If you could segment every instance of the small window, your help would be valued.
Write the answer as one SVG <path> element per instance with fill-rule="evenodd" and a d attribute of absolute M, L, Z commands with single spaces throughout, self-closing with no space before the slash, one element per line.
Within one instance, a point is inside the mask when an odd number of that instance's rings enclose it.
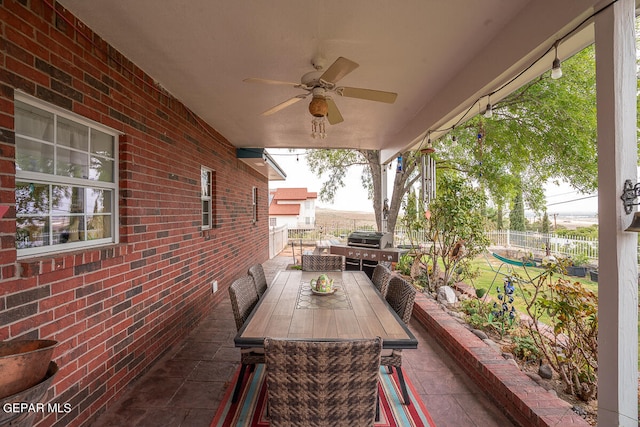
<path fill-rule="evenodd" d="M 252 191 L 252 209 L 253 215 L 252 222 L 255 223 L 258 221 L 258 188 L 253 186 Z"/>
<path fill-rule="evenodd" d="M 15 104 L 16 174 L 15 192 L 16 204 L 16 248 L 20 257 L 117 242 L 117 142 L 117 134 L 113 131 L 75 115 L 29 98 L 16 95 Z"/>
<path fill-rule="evenodd" d="M 214 171 L 205 167 L 201 167 L 201 190 L 202 212 L 202 229 L 208 229 L 212 228 L 214 224 L 213 220 L 215 212 L 214 211 Z"/>
<path fill-rule="evenodd" d="M 277 218 L 271 218 L 269 219 L 270 225 L 270 226 L 275 227 L 277 224 Z"/>

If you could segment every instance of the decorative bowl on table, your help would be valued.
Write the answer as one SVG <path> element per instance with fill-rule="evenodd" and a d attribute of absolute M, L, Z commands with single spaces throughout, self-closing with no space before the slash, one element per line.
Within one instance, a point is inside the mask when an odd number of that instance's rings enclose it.
<path fill-rule="evenodd" d="M 335 290 L 333 287 L 333 279 L 330 279 L 326 274 L 322 274 L 316 279 L 312 279 L 310 283 L 311 287 L 314 294 L 332 294 Z"/>

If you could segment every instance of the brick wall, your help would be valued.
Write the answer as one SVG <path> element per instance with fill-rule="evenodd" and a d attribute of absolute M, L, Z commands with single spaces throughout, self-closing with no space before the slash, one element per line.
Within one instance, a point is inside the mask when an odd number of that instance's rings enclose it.
<path fill-rule="evenodd" d="M 251 263 L 268 258 L 268 181 L 235 158 L 235 147 L 160 87 L 151 78 L 52 0 L 0 0 L 0 204 L 11 207 L 0 223 L 0 340 L 19 338 L 55 339 L 60 342 L 53 356 L 60 369 L 49 392 L 50 402 L 71 403 L 72 413 L 38 415 L 38 425 L 79 425 L 92 418 L 121 393 L 124 387 L 142 373 L 172 345 L 178 342 L 225 296 L 230 282 L 245 273 Z M 44 257 L 17 260 L 15 246 L 15 145 L 13 129 L 13 99 L 17 90 L 115 129 L 122 134 L 119 141 L 119 184 L 120 244 Z M 216 175 L 216 227 L 201 231 L 200 166 L 212 168 Z M 252 224 L 252 186 L 258 187 L 260 204 L 257 224 Z M 211 294 L 211 280 L 219 281 L 219 292 Z"/>

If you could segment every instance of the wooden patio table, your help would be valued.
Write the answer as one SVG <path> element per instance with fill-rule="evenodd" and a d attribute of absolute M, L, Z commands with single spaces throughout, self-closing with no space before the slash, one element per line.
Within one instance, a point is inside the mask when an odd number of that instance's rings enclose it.
<path fill-rule="evenodd" d="M 288 270 L 279 272 L 258 303 L 234 339 L 236 347 L 262 347 L 264 337 L 326 341 L 373 338 L 379 336 L 383 341 L 383 349 L 417 349 L 417 339 L 384 299 L 364 272 L 360 271 L 333 271 L 324 273 L 334 280 L 335 293 L 328 295 L 316 295 L 311 290 L 309 282 L 323 272 L 305 272 L 294 270 Z"/>

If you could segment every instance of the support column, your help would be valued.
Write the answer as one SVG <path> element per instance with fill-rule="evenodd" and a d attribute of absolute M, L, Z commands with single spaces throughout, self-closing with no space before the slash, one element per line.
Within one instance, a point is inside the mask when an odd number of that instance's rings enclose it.
<path fill-rule="evenodd" d="M 637 234 L 623 231 L 631 223 L 632 215 L 625 214 L 620 196 L 626 179 L 637 180 L 636 115 L 636 78 L 634 12 L 635 5 L 633 0 L 620 0 L 596 17 L 595 26 L 598 138 L 599 277 L 598 290 L 599 301 L 598 370 L 598 426 L 637 426 L 638 354 L 638 309 Z"/>
<path fill-rule="evenodd" d="M 382 205 L 380 211 L 381 219 L 380 223 L 382 227 L 381 232 L 387 232 L 387 214 L 388 210 L 387 191 L 387 174 L 387 166 L 384 164 L 380 165 L 381 169 L 381 201 Z"/>

